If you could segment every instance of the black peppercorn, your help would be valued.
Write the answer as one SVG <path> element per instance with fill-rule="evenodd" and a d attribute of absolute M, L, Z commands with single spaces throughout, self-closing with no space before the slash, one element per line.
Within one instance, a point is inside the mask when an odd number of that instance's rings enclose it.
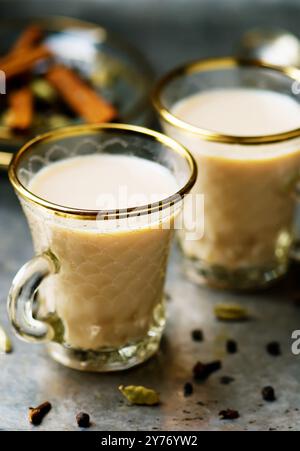
<path fill-rule="evenodd" d="M 276 357 L 281 355 L 281 351 L 280 344 L 277 342 L 272 342 L 268 344 L 266 348 L 267 348 L 267 352 L 272 356 Z"/>
<path fill-rule="evenodd" d="M 226 376 L 222 376 L 220 379 L 220 383 L 224 385 L 228 385 L 235 381 L 236 380 L 232 377 Z"/>
<path fill-rule="evenodd" d="M 262 396 L 264 400 L 270 402 L 274 402 L 276 399 L 274 388 L 270 386 L 267 386 L 263 388 L 262 392 Z"/>
<path fill-rule="evenodd" d="M 202 342 L 204 338 L 202 330 L 198 329 L 196 329 L 191 332 L 191 336 L 193 341 Z"/>
<path fill-rule="evenodd" d="M 81 412 L 79 412 L 76 416 L 76 420 L 79 427 L 83 428 L 87 428 L 90 427 L 90 417 L 87 413 Z"/>
<path fill-rule="evenodd" d="M 228 340 L 226 344 L 226 348 L 228 353 L 230 354 L 234 354 L 238 352 L 238 348 L 237 343 L 233 340 Z"/>
<path fill-rule="evenodd" d="M 185 383 L 184 388 L 184 396 L 187 397 L 193 394 L 193 386 L 190 382 L 186 382 L 188 383 Z"/>

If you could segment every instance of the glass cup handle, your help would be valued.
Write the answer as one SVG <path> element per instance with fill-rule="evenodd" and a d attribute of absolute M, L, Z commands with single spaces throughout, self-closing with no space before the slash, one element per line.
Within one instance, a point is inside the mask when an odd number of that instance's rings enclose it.
<path fill-rule="evenodd" d="M 11 323 L 15 331 L 20 337 L 26 341 L 39 343 L 51 341 L 54 336 L 53 328 L 47 323 L 37 320 L 33 316 L 33 303 L 36 294 L 43 280 L 50 275 L 56 274 L 59 270 L 59 264 L 58 260 L 51 251 L 48 251 L 35 257 L 24 265 L 19 271 L 15 277 L 12 283 L 8 298 L 8 312 Z"/>

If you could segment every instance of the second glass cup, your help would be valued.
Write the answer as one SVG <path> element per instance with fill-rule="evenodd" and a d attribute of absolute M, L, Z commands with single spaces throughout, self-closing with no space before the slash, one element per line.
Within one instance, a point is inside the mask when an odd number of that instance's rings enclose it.
<path fill-rule="evenodd" d="M 239 289 L 251 289 L 261 287 L 275 280 L 286 273 L 294 240 L 295 215 L 297 203 L 295 193 L 300 170 L 300 122 L 299 89 L 300 71 L 293 68 L 280 68 L 256 62 L 241 61 L 233 58 L 220 58 L 195 62 L 176 69 L 164 77 L 158 84 L 154 93 L 154 104 L 166 134 L 183 144 L 191 151 L 198 165 L 198 178 L 193 191 L 204 195 L 204 214 L 205 228 L 203 236 L 196 241 L 186 240 L 184 232 L 179 235 L 181 246 L 186 257 L 187 272 L 193 280 L 222 288 Z M 241 118 L 236 113 L 236 119 L 229 132 L 227 117 L 231 109 L 244 103 L 241 108 L 250 118 L 246 128 L 251 130 L 247 136 L 239 133 Z M 265 111 L 257 111 L 252 102 L 253 98 L 264 95 L 270 109 Z M 202 120 L 196 118 L 193 112 L 209 99 L 212 103 L 203 111 Z M 190 99 L 189 111 L 180 107 L 186 99 Z M 212 114 L 211 104 L 216 101 L 219 105 Z M 263 129 L 269 129 L 270 133 L 261 134 Z M 206 127 L 208 116 L 212 127 Z M 270 117 L 277 120 L 275 126 Z M 290 116 L 283 112 L 285 107 Z M 288 119 L 292 126 L 287 126 Z"/>

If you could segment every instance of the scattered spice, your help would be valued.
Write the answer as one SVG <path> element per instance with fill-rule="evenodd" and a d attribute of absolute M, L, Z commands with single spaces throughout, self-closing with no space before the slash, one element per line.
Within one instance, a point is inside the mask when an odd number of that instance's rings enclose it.
<path fill-rule="evenodd" d="M 190 382 L 186 382 L 188 383 L 185 383 L 184 388 L 184 396 L 187 397 L 193 394 L 193 386 Z"/>
<path fill-rule="evenodd" d="M 204 403 L 201 401 L 197 401 L 197 403 L 196 404 L 200 406 L 205 407 L 205 403 Z"/>
<path fill-rule="evenodd" d="M 192 329 L 191 336 L 193 341 L 202 342 L 204 340 L 204 336 L 202 330 L 198 329 L 194 329 L 193 331 Z"/>
<path fill-rule="evenodd" d="M 34 408 L 33 407 L 29 407 L 29 412 L 28 414 L 30 423 L 34 425 L 40 425 L 44 417 L 48 414 L 52 407 L 50 403 L 50 402 L 47 401 Z"/>
<path fill-rule="evenodd" d="M 228 385 L 235 381 L 236 380 L 232 377 L 226 376 L 222 376 L 220 379 L 220 383 L 223 385 Z"/>
<path fill-rule="evenodd" d="M 226 344 L 226 348 L 228 353 L 230 354 L 234 354 L 238 352 L 238 346 L 236 342 L 237 341 L 232 340 L 228 340 Z"/>
<path fill-rule="evenodd" d="M 79 412 L 76 416 L 77 425 L 82 428 L 86 428 L 90 427 L 91 423 L 90 422 L 90 418 L 89 414 L 88 414 L 84 412 Z"/>
<path fill-rule="evenodd" d="M 219 304 L 215 306 L 214 311 L 216 318 L 220 321 L 228 321 L 230 322 L 245 321 L 250 318 L 247 309 L 237 304 L 228 304 L 222 303 L 224 304 Z"/>
<path fill-rule="evenodd" d="M 11 341 L 4 329 L 0 326 L 0 353 L 10 353 L 12 350 L 12 346 Z"/>
<path fill-rule="evenodd" d="M 154 390 L 146 387 L 133 385 L 127 386 L 119 385 L 119 389 L 124 396 L 131 404 L 142 405 L 147 405 L 151 406 L 154 405 L 158 405 L 160 401 L 159 394 Z"/>
<path fill-rule="evenodd" d="M 276 397 L 274 388 L 271 386 L 267 386 L 263 388 L 262 392 L 262 396 L 264 400 L 268 402 L 272 402 L 276 401 Z"/>
<path fill-rule="evenodd" d="M 204 381 L 205 380 L 213 373 L 221 369 L 222 366 L 221 361 L 215 361 L 207 364 L 201 363 L 203 362 L 198 361 L 195 365 L 193 369 L 194 379 L 196 380 L 200 380 Z"/>
<path fill-rule="evenodd" d="M 199 416 L 194 416 L 196 417 L 189 417 L 183 418 L 183 421 L 187 422 L 192 421 L 203 421 L 203 417 Z"/>
<path fill-rule="evenodd" d="M 268 353 L 272 356 L 276 357 L 281 355 L 281 350 L 280 345 L 279 343 L 274 341 L 274 342 L 267 344 L 266 348 Z"/>
<path fill-rule="evenodd" d="M 240 416 L 238 411 L 230 409 L 226 409 L 228 410 L 224 410 L 220 411 L 219 416 L 220 416 L 222 420 L 234 420 L 239 418 Z"/>

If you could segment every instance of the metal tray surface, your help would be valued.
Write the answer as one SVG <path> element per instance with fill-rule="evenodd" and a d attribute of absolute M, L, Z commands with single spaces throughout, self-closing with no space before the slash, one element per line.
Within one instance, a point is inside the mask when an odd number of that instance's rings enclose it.
<path fill-rule="evenodd" d="M 170 296 L 168 303 L 168 324 L 160 353 L 142 366 L 122 373 L 100 374 L 81 373 L 61 366 L 50 359 L 41 345 L 29 345 L 13 337 L 14 353 L 0 356 L 0 385 L 2 389 L 0 408 L 1 413 L 0 430 L 29 430 L 35 428 L 29 425 L 27 418 L 27 407 L 49 400 L 54 406 L 37 430 L 76 430 L 75 414 L 81 410 L 89 412 L 93 422 L 92 430 L 267 430 L 276 428 L 282 430 L 300 429 L 300 358 L 291 353 L 291 335 L 293 330 L 300 329 L 300 309 L 294 305 L 294 287 L 299 284 L 300 272 L 296 267 L 289 277 L 271 290 L 241 295 L 216 291 L 195 285 L 187 280 L 183 271 L 181 254 L 174 248 L 168 277 L 167 290 Z M 2 172 L 1 176 L 0 205 L 0 319 L 9 332 L 6 311 L 6 298 L 12 278 L 17 270 L 32 254 L 32 246 L 27 225 L 12 189 Z M 129 406 L 118 391 L 119 384 L 140 384 L 156 388 L 161 394 L 162 404 L 158 407 Z M 250 322 L 232 324 L 218 322 L 214 317 L 213 306 L 220 302 L 239 302 L 248 308 L 253 318 Z M 204 384 L 194 383 L 194 395 L 186 398 L 182 395 L 184 383 L 192 380 L 192 368 L 197 360 L 209 362 L 216 359 L 222 359 L 223 369 L 214 374 Z M 225 422 L 219 419 L 219 411 L 228 408 L 239 410 L 241 417 L 237 421 Z M 261 389 L 268 384 L 274 386 L 278 399 L 273 404 L 262 401 Z M 274 340 L 280 341 L 283 356 L 273 357 L 266 353 L 266 344 Z M 225 349 L 226 340 L 233 338 L 239 343 L 239 353 L 229 356 Z M 192 341 L 190 333 L 195 327 L 203 330 L 205 340 L 201 343 Z M 225 375 L 233 377 L 235 381 L 227 386 L 220 384 L 220 378 Z"/>

